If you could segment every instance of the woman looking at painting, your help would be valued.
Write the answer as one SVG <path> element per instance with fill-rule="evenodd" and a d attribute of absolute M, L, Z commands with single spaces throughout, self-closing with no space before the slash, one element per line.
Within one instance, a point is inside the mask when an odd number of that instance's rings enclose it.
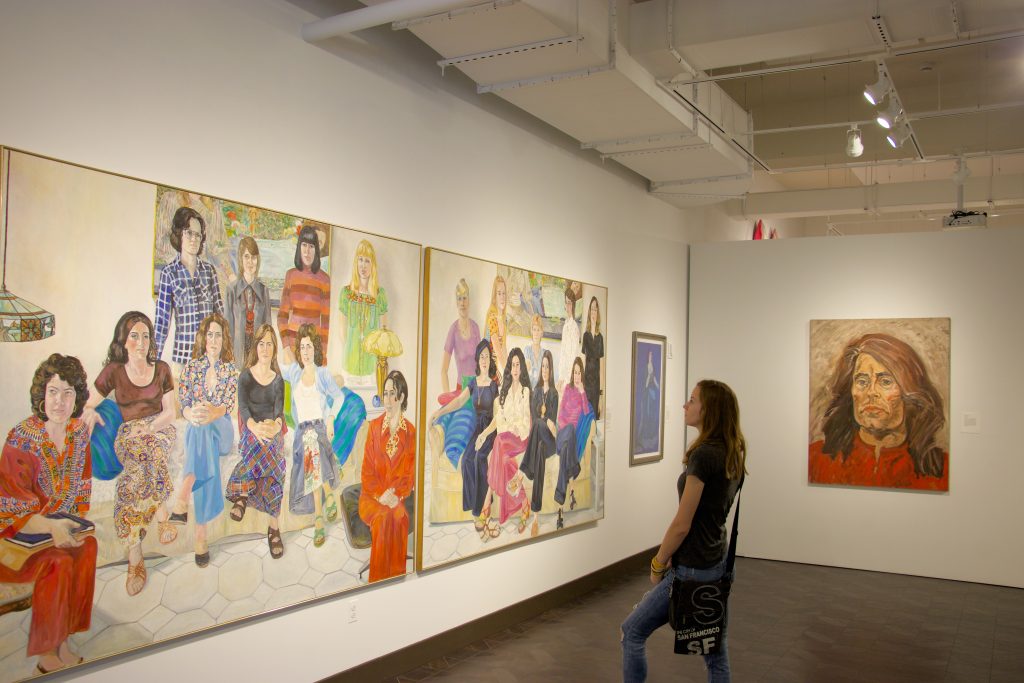
<path fill-rule="evenodd" d="M 491 302 L 485 317 L 485 338 L 490 340 L 499 372 L 503 371 L 507 355 L 507 288 L 505 280 L 498 274 L 494 280 L 492 287 L 492 295 Z"/>
<path fill-rule="evenodd" d="M 539 314 L 534 314 L 531 319 L 531 343 L 523 349 L 524 356 L 531 386 L 535 386 L 539 383 L 542 358 L 544 352 L 541 345 L 541 341 L 543 336 L 543 320 Z"/>
<path fill-rule="evenodd" d="M 493 410 L 494 416 L 491 422 L 477 437 L 476 444 L 479 449 L 492 433 L 496 433 L 488 466 L 487 479 L 491 504 L 496 496 L 500 505 L 499 525 L 503 525 L 515 512 L 519 515 L 518 532 L 522 533 L 527 524 L 530 513 L 524 492 L 516 475 L 518 471 L 517 456 L 524 452 L 530 431 L 530 389 L 527 378 L 523 353 L 519 348 L 512 348 L 506 365 L 500 391 Z"/>
<path fill-rule="evenodd" d="M 207 524 L 223 512 L 224 506 L 221 490 L 220 456 L 231 449 L 235 437 L 229 414 L 234 410 L 237 393 L 238 373 L 233 362 L 232 341 L 225 318 L 213 313 L 200 323 L 192 358 L 186 365 L 179 380 L 178 393 L 183 416 L 187 422 L 185 432 L 183 479 L 173 503 L 170 521 L 177 524 L 187 524 L 189 494 L 192 493 L 195 504 L 195 563 L 202 568 L 208 566 L 210 557 L 207 539 Z"/>
<path fill-rule="evenodd" d="M 350 284 L 344 287 L 339 300 L 339 309 L 341 316 L 341 327 L 345 332 L 344 368 L 347 373 L 358 376 L 373 375 L 378 359 L 363 348 L 363 340 L 371 331 L 387 327 L 388 302 L 385 290 L 379 283 L 375 251 L 371 243 L 364 239 L 357 246 L 353 263 L 353 271 Z"/>
<path fill-rule="evenodd" d="M 245 235 L 240 241 L 237 249 L 239 276 L 228 289 L 225 300 L 226 312 L 230 336 L 233 342 L 233 357 L 241 362 L 247 355 L 253 344 L 256 329 L 271 322 L 271 307 L 269 290 L 259 278 L 261 260 L 258 244 L 254 238 Z"/>
<path fill-rule="evenodd" d="M 703 380 L 698 383 L 684 407 L 684 423 L 699 430 L 698 436 L 685 452 L 683 472 L 676 483 L 678 506 L 656 554 L 651 561 L 650 581 L 655 587 L 647 592 L 622 625 L 623 681 L 632 683 L 646 680 L 647 668 L 645 645 L 649 636 L 669 620 L 669 592 L 674 578 L 690 581 L 710 582 L 720 579 L 725 571 L 727 547 L 725 524 L 729 510 L 745 475 L 746 445 L 740 425 L 738 400 L 727 384 L 713 380 Z M 727 682 L 731 680 L 726 638 L 722 639 L 720 652 L 704 657 L 709 682 Z"/>
<path fill-rule="evenodd" d="M 568 488 L 581 471 L 580 462 L 594 417 L 593 412 L 586 395 L 583 380 L 583 361 L 578 356 L 573 362 L 571 374 L 572 384 L 564 389 L 560 404 L 558 419 L 559 429 L 556 440 L 556 451 L 559 456 L 559 474 L 554 496 L 555 502 L 560 506 L 564 505 Z M 575 494 L 570 488 L 568 492 L 570 501 L 570 511 L 576 506 Z"/>
<path fill-rule="evenodd" d="M 294 345 L 296 331 L 303 324 L 315 325 L 323 344 L 327 345 L 330 308 L 330 280 L 328 275 L 321 270 L 321 256 L 318 236 L 315 227 L 306 225 L 301 228 L 297 241 L 293 268 L 287 271 L 281 297 L 277 321 L 282 345 L 287 348 Z"/>
<path fill-rule="evenodd" d="M 8 435 L 0 457 L 0 538 L 9 538 L 19 534 L 48 534 L 53 542 L 32 553 L 19 568 L 0 563 L 0 582 L 33 583 L 32 611 L 26 656 L 38 656 L 37 671 L 42 675 L 83 661 L 69 646 L 68 636 L 90 629 L 95 580 L 97 544 L 93 536 L 74 533 L 81 528 L 74 518 L 83 518 L 89 509 L 91 494 L 91 459 L 88 426 L 80 418 L 89 393 L 85 371 L 77 358 L 54 353 L 36 369 L 30 392 L 32 415 L 15 426 Z"/>
<path fill-rule="evenodd" d="M 169 514 L 164 505 L 174 489 L 168 468 L 168 455 L 176 439 L 175 419 L 176 411 L 173 379 L 169 365 L 156 359 L 156 348 L 151 342 L 153 331 L 151 320 L 142 312 L 132 311 L 123 315 L 117 323 L 104 366 L 95 382 L 96 393 L 89 399 L 82 418 L 91 427 L 102 420 L 93 408 L 112 391 L 123 419 L 114 444 L 114 450 L 124 469 L 118 476 L 113 514 L 116 536 L 128 549 L 126 592 L 133 597 L 142 591 L 148 579 L 141 549 L 147 527 L 155 515 L 158 521 L 159 542 L 163 544 L 174 542 L 178 531 L 168 520 Z"/>
<path fill-rule="evenodd" d="M 443 416 L 457 410 L 470 401 L 475 409 L 475 425 L 461 457 L 461 471 L 463 479 L 463 510 L 471 512 L 474 518 L 474 528 L 484 542 L 499 535 L 501 529 L 489 519 L 489 507 L 485 514 L 483 510 L 488 488 L 487 480 L 488 460 L 494 440 L 494 433 L 485 437 L 482 443 L 478 443 L 478 438 L 493 420 L 493 406 L 498 394 L 497 372 L 489 340 L 483 339 L 477 346 L 475 353 L 476 374 L 455 398 L 432 415 L 429 423 L 434 424 Z"/>
<path fill-rule="evenodd" d="M 550 351 L 544 350 L 540 366 L 540 377 L 532 392 L 531 401 L 531 411 L 532 423 L 529 437 L 520 468 L 520 483 L 524 475 L 532 481 L 532 488 L 530 506 L 533 513 L 538 513 L 542 509 L 546 459 L 556 452 L 556 438 L 558 434 L 559 426 L 557 422 L 559 405 L 558 392 L 554 385 L 552 369 L 553 361 Z M 535 515 L 531 535 L 536 535 L 537 519 Z"/>
<path fill-rule="evenodd" d="M 370 528 L 371 540 L 369 575 L 368 580 L 372 582 L 404 574 L 406 570 L 406 550 L 408 545 L 409 519 L 404 500 L 412 494 L 415 482 L 416 446 L 415 428 L 403 415 L 407 408 L 408 386 L 401 371 L 392 370 L 385 380 L 382 401 L 386 412 L 369 423 L 361 472 L 362 486 L 359 499 L 359 515 Z"/>
<path fill-rule="evenodd" d="M 604 343 L 603 336 L 600 330 L 600 310 L 597 298 L 593 296 L 588 307 L 587 329 L 583 336 L 582 345 L 582 352 L 585 358 L 584 379 L 584 384 L 588 400 L 594 411 L 595 419 L 600 419 L 601 382 L 604 353 Z"/>
<path fill-rule="evenodd" d="M 225 496 L 233 505 L 229 514 L 232 521 L 241 522 L 249 506 L 266 513 L 270 517 L 267 536 L 271 556 L 276 560 L 285 553 L 279 527 L 279 518 L 284 491 L 285 463 L 282 456 L 284 417 L 284 383 L 277 362 L 278 347 L 273 328 L 268 324 L 257 329 L 255 336 L 256 342 L 245 361 L 245 368 L 238 378 L 238 411 L 241 428 L 238 448 L 241 459 L 234 469 L 226 486 Z"/>
<path fill-rule="evenodd" d="M 477 373 L 475 353 L 481 340 L 479 326 L 469 317 L 470 299 L 470 289 L 464 278 L 460 279 L 455 288 L 456 306 L 459 316 L 450 326 L 445 342 L 441 368 L 442 395 L 437 398 L 442 407 L 459 396 Z M 441 415 L 437 421 L 439 429 L 431 429 L 428 433 L 433 453 L 440 453 L 442 448 L 453 466 L 457 466 L 460 457 L 467 445 L 475 421 L 472 401 L 467 401 L 458 410 Z M 456 362 L 457 380 L 454 391 L 450 389 L 449 370 L 453 356 Z"/>
<path fill-rule="evenodd" d="M 329 523 L 337 519 L 338 511 L 334 490 L 340 479 L 338 464 L 331 446 L 334 428 L 333 416 L 342 405 L 343 391 L 324 364 L 324 354 L 320 338 L 314 326 L 306 324 L 298 329 L 294 349 L 285 349 L 283 356 L 282 375 L 291 387 L 292 416 L 296 425 L 293 443 L 289 509 L 294 513 L 303 515 L 314 514 L 314 547 L 321 547 L 326 541 L 324 513 Z"/>

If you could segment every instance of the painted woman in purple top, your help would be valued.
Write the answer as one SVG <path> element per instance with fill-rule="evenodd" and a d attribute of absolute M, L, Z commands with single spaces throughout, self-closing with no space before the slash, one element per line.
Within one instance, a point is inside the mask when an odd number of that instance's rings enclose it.
<path fill-rule="evenodd" d="M 481 340 L 480 329 L 476 322 L 469 318 L 470 291 L 465 279 L 460 279 L 455 288 L 458 316 L 449 329 L 444 346 L 444 354 L 441 366 L 442 393 L 437 400 L 443 407 L 468 386 L 470 381 L 477 373 L 475 357 L 476 348 Z M 443 449 L 453 466 L 457 466 L 459 458 L 466 447 L 474 419 L 474 410 L 472 402 L 467 402 L 460 410 L 441 416 L 437 423 L 437 428 L 428 429 L 432 451 L 439 454 Z M 448 376 L 453 355 L 456 361 L 457 381 L 453 390 Z"/>
<path fill-rule="evenodd" d="M 560 506 L 565 503 L 567 491 L 571 483 L 580 473 L 581 448 L 585 446 L 586 435 L 580 436 L 580 426 L 587 428 L 593 421 L 593 412 L 585 392 L 583 381 L 583 361 L 578 356 L 572 363 L 572 384 L 565 387 L 560 403 L 558 415 L 558 433 L 556 439 L 556 449 L 559 459 L 559 473 L 554 496 L 555 500 Z M 570 510 L 575 506 L 575 497 L 570 490 Z"/>

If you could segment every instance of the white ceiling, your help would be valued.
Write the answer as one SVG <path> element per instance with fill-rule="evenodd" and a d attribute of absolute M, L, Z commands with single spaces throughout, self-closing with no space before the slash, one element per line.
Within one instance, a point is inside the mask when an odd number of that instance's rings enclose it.
<path fill-rule="evenodd" d="M 476 82 L 480 95 L 501 97 L 575 138 L 584 150 L 592 150 L 645 176 L 656 195 L 680 207 L 727 201 L 761 209 L 763 216 L 830 215 L 866 211 L 916 215 L 952 209 L 932 199 L 940 182 L 951 186 L 956 156 L 964 155 L 972 176 L 967 185 L 967 205 L 1024 209 L 1024 0 L 541 0 L 448 2 L 444 11 L 409 12 L 391 28 L 410 31 L 438 53 L 438 67 L 459 69 Z M 887 70 L 914 136 L 897 149 L 890 148 L 874 118 L 877 110 L 862 97 L 863 86 L 874 81 L 879 68 Z M 862 130 L 865 152 L 857 160 L 845 156 L 846 131 L 853 122 Z M 827 192 L 884 186 L 872 206 Z M 377 11 L 391 0 L 363 0 Z"/>

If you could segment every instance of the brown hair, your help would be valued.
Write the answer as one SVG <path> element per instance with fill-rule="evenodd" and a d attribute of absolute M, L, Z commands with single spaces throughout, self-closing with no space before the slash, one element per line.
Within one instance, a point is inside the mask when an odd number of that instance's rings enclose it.
<path fill-rule="evenodd" d="M 221 327 L 223 342 L 219 362 L 233 362 L 234 360 L 231 334 L 226 319 L 218 313 L 214 312 L 204 318 L 200 323 L 197 330 L 191 358 L 195 359 L 202 358 L 206 353 L 206 336 L 212 323 L 217 323 Z"/>
<path fill-rule="evenodd" d="M 601 328 L 600 326 L 601 322 L 600 306 L 596 296 L 593 295 L 588 306 L 585 321 L 585 326 L 586 330 L 590 331 L 590 311 L 593 307 L 597 306 L 594 334 L 600 334 Z"/>
<path fill-rule="evenodd" d="M 194 219 L 199 223 L 202 235 L 198 253 L 201 254 L 206 241 L 206 222 L 198 211 L 190 207 L 182 206 L 175 213 L 172 219 L 170 234 L 169 239 L 171 245 L 176 251 L 180 253 L 182 248 L 182 236 L 184 231 L 188 229 L 190 221 Z"/>
<path fill-rule="evenodd" d="M 125 345 L 131 330 L 138 322 L 142 322 L 147 326 L 150 337 L 150 344 L 147 356 L 148 365 L 154 365 L 157 359 L 153 325 L 148 316 L 138 311 L 129 311 L 122 315 L 115 327 L 113 337 L 108 349 L 108 353 L 103 365 L 107 365 L 112 362 L 126 364 L 128 357 Z"/>
<path fill-rule="evenodd" d="M 80 417 L 84 406 L 90 394 L 88 387 L 87 376 L 81 363 L 76 357 L 62 355 L 58 353 L 54 353 L 41 363 L 35 371 L 30 391 L 30 400 L 33 414 L 45 422 L 48 418 L 43 407 L 45 398 L 46 386 L 55 375 L 73 387 L 76 394 L 75 404 L 72 417 Z"/>
<path fill-rule="evenodd" d="M 700 380 L 697 385 L 702 406 L 700 432 L 685 454 L 684 463 L 688 462 L 690 455 L 700 446 L 709 442 L 715 442 L 724 446 L 726 452 L 725 463 L 725 471 L 728 479 L 735 480 L 746 474 L 745 460 L 746 454 L 746 443 L 741 429 L 739 405 L 735 394 L 727 384 L 716 380 Z"/>
<path fill-rule="evenodd" d="M 276 334 L 273 327 L 269 324 L 262 324 L 255 332 L 253 338 L 253 342 L 246 356 L 244 366 L 247 369 L 253 367 L 258 361 L 257 346 L 264 336 L 269 333 L 274 346 L 274 352 L 271 361 L 271 367 L 276 373 L 280 374 L 280 370 L 277 362 L 278 348 L 278 343 Z"/>
<path fill-rule="evenodd" d="M 942 450 L 934 441 L 935 434 L 945 423 L 942 398 L 931 382 L 921 358 L 913 348 L 900 339 L 882 333 L 869 333 L 851 342 L 844 350 L 830 381 L 829 388 L 832 398 L 825 412 L 823 452 L 834 458 L 841 455 L 845 461 L 852 449 L 854 435 L 859 429 L 854 416 L 852 392 L 854 371 L 860 354 L 870 355 L 893 374 L 899 386 L 904 406 L 908 450 L 917 475 L 941 477 L 943 472 L 944 455 Z"/>
<path fill-rule="evenodd" d="M 305 367 L 301 359 L 300 348 L 301 339 L 308 337 L 313 345 L 314 349 L 314 366 L 322 366 L 324 363 L 322 340 L 315 325 L 307 323 L 301 325 L 296 332 L 293 349 L 296 361 L 300 367 Z"/>
<path fill-rule="evenodd" d="M 244 236 L 240 241 L 237 249 L 238 271 L 239 277 L 244 277 L 244 269 L 242 264 L 243 260 L 243 254 L 248 253 L 253 254 L 257 260 L 255 275 L 258 279 L 261 262 L 261 257 L 258 244 L 254 238 L 250 236 Z"/>

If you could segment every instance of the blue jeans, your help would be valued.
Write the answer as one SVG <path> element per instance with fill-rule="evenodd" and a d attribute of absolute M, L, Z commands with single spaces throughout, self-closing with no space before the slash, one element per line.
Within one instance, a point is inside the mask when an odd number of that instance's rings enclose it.
<path fill-rule="evenodd" d="M 725 559 L 718 564 L 706 569 L 696 569 L 685 567 L 674 567 L 659 584 L 647 592 L 622 624 L 623 674 L 624 683 L 641 683 L 647 679 L 647 664 L 645 650 L 646 641 L 655 630 L 668 623 L 669 611 L 669 592 L 674 576 L 684 580 L 711 581 L 719 579 L 725 572 Z M 723 637 L 719 653 L 704 656 L 709 683 L 729 683 L 731 679 L 727 648 L 727 637 Z"/>

